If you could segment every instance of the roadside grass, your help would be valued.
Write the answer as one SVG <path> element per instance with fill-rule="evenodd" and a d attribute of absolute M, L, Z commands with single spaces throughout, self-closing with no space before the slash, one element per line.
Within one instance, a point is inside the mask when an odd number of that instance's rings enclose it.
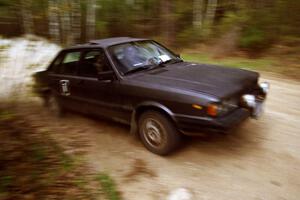
<path fill-rule="evenodd" d="M 102 198 L 104 192 L 107 193 L 107 198 L 115 200 L 120 199 L 118 194 L 114 191 L 115 185 L 108 175 L 100 182 L 95 180 L 98 174 L 89 170 L 81 155 L 70 155 L 65 153 L 65 149 L 50 136 L 51 132 L 37 128 L 40 127 L 33 124 L 24 116 L 15 111 L 11 106 L 3 106 L 3 103 L 0 107 L 0 145 L 5 147 L 0 150 L 0 161 L 1 165 L 0 176 L 0 199 L 21 199 L 25 194 L 32 196 L 32 199 L 46 199 L 51 196 L 63 199 L 90 199 L 92 200 Z M 106 188 L 104 189 L 101 187 L 103 184 Z"/>
<path fill-rule="evenodd" d="M 117 190 L 115 182 L 112 179 L 108 174 L 104 173 L 100 173 L 96 178 L 97 182 L 98 180 L 100 184 L 103 192 L 108 200 L 121 200 L 121 198 L 119 192 Z"/>
<path fill-rule="evenodd" d="M 211 64 L 222 65 L 222 66 L 240 68 L 253 70 L 257 70 L 268 71 L 278 64 L 277 63 L 274 59 L 270 58 L 262 58 L 252 59 L 240 57 L 233 57 L 215 58 L 211 55 L 207 53 L 183 53 L 181 56 L 184 60 L 194 62 Z"/>
<path fill-rule="evenodd" d="M 1 111 L 0 112 L 0 121 L 3 121 L 10 120 L 14 119 L 15 115 L 16 114 L 8 110 L 3 110 Z"/>
<path fill-rule="evenodd" d="M 23 196 L 25 191 L 31 191 L 27 194 L 36 197 L 46 198 L 50 195 L 64 199 L 88 199 L 93 200 L 97 199 L 118 200 L 122 199 L 121 194 L 117 189 L 117 185 L 108 173 L 98 173 L 89 169 L 85 162 L 84 155 L 70 155 L 65 153 L 65 149 L 50 135 L 53 130 L 34 125 L 21 114 L 10 106 L 0 106 L 0 145 L 9 147 L 0 149 L 0 163 L 3 163 L 3 169 L 0 173 L 0 199 L 17 199 Z M 19 158 L 22 158 L 22 164 L 20 164 Z"/>
<path fill-rule="evenodd" d="M 0 179 L 0 198 L 2 193 L 2 195 L 6 192 L 6 188 L 10 186 L 13 180 L 13 176 L 7 175 L 5 176 L 1 176 Z"/>

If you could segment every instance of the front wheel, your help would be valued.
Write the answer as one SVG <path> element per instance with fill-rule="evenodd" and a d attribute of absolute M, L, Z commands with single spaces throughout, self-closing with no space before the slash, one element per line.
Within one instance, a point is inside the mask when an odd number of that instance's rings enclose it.
<path fill-rule="evenodd" d="M 179 146 L 181 138 L 180 134 L 171 121 L 164 115 L 158 112 L 154 111 L 147 111 L 140 116 L 139 123 L 139 131 L 140 137 L 145 147 L 150 151 L 156 154 L 160 155 L 164 155 L 168 154 L 174 150 Z"/>

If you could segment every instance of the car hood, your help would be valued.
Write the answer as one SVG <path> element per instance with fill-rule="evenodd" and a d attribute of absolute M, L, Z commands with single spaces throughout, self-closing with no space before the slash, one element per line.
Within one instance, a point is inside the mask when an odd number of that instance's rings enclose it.
<path fill-rule="evenodd" d="M 186 62 L 181 62 L 179 63 L 166 65 L 165 67 L 155 69 L 142 73 L 136 74 L 138 75 L 134 77 L 136 81 L 140 81 L 144 83 L 149 83 L 157 85 L 158 87 L 161 85 L 179 89 L 188 90 L 196 92 L 205 93 L 220 98 L 226 98 L 230 96 L 252 88 L 256 86 L 259 74 L 258 73 L 246 70 L 212 65 L 204 64 L 198 64 Z"/>

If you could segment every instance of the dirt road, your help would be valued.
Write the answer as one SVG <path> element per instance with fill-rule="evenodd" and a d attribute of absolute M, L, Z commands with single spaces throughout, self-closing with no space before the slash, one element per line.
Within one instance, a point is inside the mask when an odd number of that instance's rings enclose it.
<path fill-rule="evenodd" d="M 298 200 L 300 196 L 300 83 L 268 74 L 263 77 L 271 83 L 271 91 L 267 101 L 265 114 L 258 120 L 251 119 L 242 124 L 238 129 L 227 135 L 212 134 L 202 137 L 188 138 L 183 147 L 172 155 L 167 157 L 160 157 L 149 152 L 137 141 L 130 136 L 128 127 L 109 122 L 95 120 L 73 114 L 62 120 L 54 120 L 50 123 L 51 119 L 43 112 L 36 112 L 40 107 L 30 109 L 28 117 L 33 120 L 40 121 L 49 129 L 55 130 L 56 138 L 60 139 L 67 146 L 76 146 L 75 151 L 84 151 L 91 166 L 95 170 L 108 172 L 115 179 L 124 199 L 129 200 L 150 200 L 165 199 L 171 190 L 182 187 L 187 188 L 193 195 L 193 199 L 200 200 L 243 199 L 268 200 L 275 199 Z"/>

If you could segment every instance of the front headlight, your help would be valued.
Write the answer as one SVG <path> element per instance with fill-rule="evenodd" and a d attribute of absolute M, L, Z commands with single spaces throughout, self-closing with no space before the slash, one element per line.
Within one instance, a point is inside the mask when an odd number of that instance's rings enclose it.
<path fill-rule="evenodd" d="M 260 85 L 259 86 L 264 94 L 267 94 L 268 93 L 270 88 L 270 84 L 267 82 L 262 82 L 258 84 Z"/>

